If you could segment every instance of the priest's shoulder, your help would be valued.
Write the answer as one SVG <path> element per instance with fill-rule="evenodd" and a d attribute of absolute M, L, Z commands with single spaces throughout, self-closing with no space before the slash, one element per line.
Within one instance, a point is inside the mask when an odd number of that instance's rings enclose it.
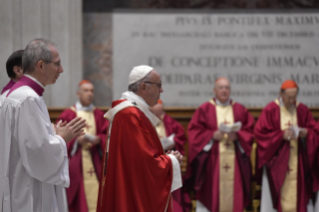
<path fill-rule="evenodd" d="M 117 113 L 120 114 L 122 116 L 127 117 L 131 117 L 133 116 L 139 119 L 140 119 L 141 115 L 143 114 L 145 116 L 143 112 L 139 109 L 136 107 L 135 107 L 131 106 L 133 107 L 128 107 L 124 109 L 123 109 Z"/>
<path fill-rule="evenodd" d="M 299 102 L 297 106 L 297 108 L 305 110 L 309 110 L 309 108 L 304 104 L 300 102 Z"/>
<path fill-rule="evenodd" d="M 68 108 L 64 110 L 63 110 L 59 117 L 60 118 L 64 117 L 68 117 L 75 118 L 77 116 L 75 110 L 74 106 L 72 106 Z"/>
<path fill-rule="evenodd" d="M 164 122 L 169 123 L 178 123 L 178 121 L 177 121 L 173 118 L 165 113 L 163 119 Z"/>
<path fill-rule="evenodd" d="M 40 99 L 40 97 L 33 89 L 28 86 L 23 86 L 21 87 L 20 87 L 10 93 L 9 94 L 6 99 L 12 99 L 21 102 L 25 101 L 27 99 L 36 99 L 36 100 Z"/>
<path fill-rule="evenodd" d="M 196 110 L 205 110 L 206 112 L 206 109 L 211 108 L 215 108 L 215 106 L 210 102 L 212 101 L 208 101 L 204 103 L 199 106 Z"/>
<path fill-rule="evenodd" d="M 95 107 L 94 109 L 94 113 L 99 116 L 102 115 L 103 117 L 105 112 L 100 109 Z"/>
<path fill-rule="evenodd" d="M 279 108 L 278 104 L 274 101 L 272 101 L 266 105 L 263 109 L 264 112 L 274 112 L 274 109 L 279 109 Z"/>
<path fill-rule="evenodd" d="M 129 117 L 134 117 L 140 120 L 143 113 L 144 117 L 145 116 L 143 112 L 136 107 L 132 107 L 134 106 L 125 108 L 118 112 L 116 116 L 114 117 L 117 118 L 119 117 L 127 119 Z M 120 99 L 122 100 L 116 100 L 112 102 L 112 108 L 116 107 L 116 106 L 125 101 L 128 101 L 126 100 Z"/>
<path fill-rule="evenodd" d="M 234 102 L 233 105 L 233 107 L 235 107 L 239 108 L 243 110 L 247 110 L 247 108 L 243 105 L 237 102 Z"/>

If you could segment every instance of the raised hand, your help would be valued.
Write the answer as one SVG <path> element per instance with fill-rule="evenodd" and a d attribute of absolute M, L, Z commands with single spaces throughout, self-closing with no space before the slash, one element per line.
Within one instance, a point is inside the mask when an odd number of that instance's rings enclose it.
<path fill-rule="evenodd" d="M 79 136 L 84 135 L 83 129 L 86 125 L 86 120 L 83 119 L 79 117 L 77 117 L 73 119 L 73 120 L 66 124 L 64 121 L 63 124 L 60 120 L 56 126 L 56 134 L 60 135 L 63 139 L 67 142 L 71 141 L 72 139 Z"/>

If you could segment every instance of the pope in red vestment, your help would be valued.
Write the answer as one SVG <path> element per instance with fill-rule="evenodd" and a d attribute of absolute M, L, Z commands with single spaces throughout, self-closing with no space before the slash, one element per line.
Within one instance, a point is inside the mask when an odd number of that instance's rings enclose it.
<path fill-rule="evenodd" d="M 223 185 L 226 185 L 221 181 L 220 172 L 225 172 L 226 176 L 232 168 L 233 175 L 230 190 L 226 192 L 226 196 L 229 191 L 229 197 L 223 197 L 222 204 L 232 205 L 225 211 L 242 212 L 245 206 L 250 205 L 250 196 L 251 166 L 249 158 L 254 138 L 253 129 L 254 119 L 244 106 L 229 99 L 230 91 L 230 86 L 229 81 L 225 78 L 221 78 L 216 81 L 214 90 L 215 98 L 201 105 L 195 112 L 188 127 L 189 145 L 189 157 L 187 175 L 187 183 L 192 182 L 191 184 L 196 193 L 197 204 L 196 211 L 212 211 L 210 212 L 224 211 L 220 205 L 221 192 L 224 192 Z M 226 125 L 231 118 L 234 122 L 241 122 L 242 125 L 238 132 L 227 133 L 219 130 L 218 118 L 219 116 L 217 108 L 229 108 L 229 112 L 220 118 Z M 233 165 L 221 161 L 221 148 L 227 149 L 233 145 L 231 153 L 233 157 L 232 161 Z M 227 141 L 222 144 L 221 140 Z"/>
<path fill-rule="evenodd" d="M 85 80 L 80 83 L 78 92 L 79 100 L 75 105 L 62 112 L 57 121 L 70 121 L 79 115 L 79 112 L 83 112 L 91 114 L 93 124 L 87 122 L 87 130 L 94 126 L 96 135 L 89 137 L 83 136 L 74 139 L 67 144 L 69 156 L 70 156 L 69 165 L 70 183 L 70 187 L 66 189 L 67 193 L 69 209 L 70 212 L 88 212 L 95 211 L 96 207 L 98 192 L 98 183 L 100 180 L 102 164 L 102 157 L 106 141 L 106 135 L 109 122 L 104 117 L 104 112 L 96 108 L 92 104 L 94 93 L 94 85 L 90 82 Z M 84 176 L 86 174 L 93 176 L 97 179 L 97 185 L 95 190 L 89 191 L 91 184 L 89 184 L 86 188 Z M 89 153 L 88 157 L 91 163 L 89 170 L 85 171 L 83 167 L 83 154 L 87 152 Z M 89 207 L 88 201 L 93 201 L 94 206 Z M 94 195 L 96 196 L 95 200 L 87 200 Z M 87 151 L 83 152 L 83 148 L 89 149 Z M 96 194 L 92 195 L 92 192 Z"/>
<path fill-rule="evenodd" d="M 313 193 L 318 190 L 318 165 L 316 155 L 318 148 L 318 133 L 315 127 L 316 123 L 307 107 L 303 104 L 296 101 L 298 90 L 297 84 L 294 81 L 288 80 L 281 85 L 280 97 L 266 106 L 263 110 L 255 126 L 255 133 L 258 144 L 257 150 L 258 164 L 258 168 L 264 167 L 262 190 L 261 211 L 266 212 L 273 211 L 273 208 L 279 211 L 286 211 L 290 207 L 292 211 L 307 212 L 307 205 L 312 197 Z M 289 176 L 295 172 L 295 180 Z M 299 128 L 299 133 L 293 129 L 294 126 Z M 271 197 L 267 201 L 267 190 Z M 292 189 L 289 193 L 285 191 Z M 284 111 L 290 111 L 289 113 Z"/>
<path fill-rule="evenodd" d="M 149 106 L 155 105 L 162 91 L 161 85 L 160 76 L 152 67 L 146 66 L 137 66 L 131 72 L 129 78 L 129 91 L 122 94 L 122 99 L 114 101 L 110 110 L 106 113 L 106 117 L 111 121 L 110 130 L 108 133 L 108 146 L 103 156 L 104 165 L 103 163 L 102 179 L 98 201 L 97 212 L 103 212 L 107 211 L 118 212 L 168 212 L 172 211 L 171 198 L 171 192 L 181 187 L 181 178 L 179 161 L 182 159 L 180 153 L 173 151 L 166 155 L 157 134 L 155 127 L 160 120 L 149 110 Z"/>
<path fill-rule="evenodd" d="M 159 136 L 164 149 L 165 150 L 178 150 L 184 156 L 184 146 L 187 141 L 185 135 L 185 131 L 182 125 L 177 121 L 168 115 L 164 111 L 163 103 L 160 99 L 157 104 L 150 108 L 150 109 L 161 121 L 156 127 L 157 132 Z M 172 191 L 173 212 L 183 212 L 186 205 L 191 205 L 190 199 L 186 193 L 182 192 L 182 188 L 181 188 L 173 192 Z"/>

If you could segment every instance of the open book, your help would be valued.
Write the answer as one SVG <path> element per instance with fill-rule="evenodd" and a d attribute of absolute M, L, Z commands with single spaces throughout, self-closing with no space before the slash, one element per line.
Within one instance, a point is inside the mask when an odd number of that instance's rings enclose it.
<path fill-rule="evenodd" d="M 221 131 L 226 133 L 235 132 L 239 131 L 241 129 L 242 125 L 243 124 L 239 121 L 240 122 L 237 122 L 232 125 L 227 125 L 223 123 L 220 124 L 219 129 Z"/>

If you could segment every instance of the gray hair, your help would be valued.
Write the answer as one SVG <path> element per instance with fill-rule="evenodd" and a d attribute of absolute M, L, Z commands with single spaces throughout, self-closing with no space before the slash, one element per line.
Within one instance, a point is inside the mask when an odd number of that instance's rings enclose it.
<path fill-rule="evenodd" d="M 51 46 L 55 47 L 57 45 L 56 44 L 49 40 L 41 38 L 38 38 L 33 40 L 29 43 L 24 51 L 22 58 L 22 65 L 24 73 L 31 73 L 35 70 L 37 62 L 41 60 L 45 62 L 50 62 L 52 59 L 52 53 L 50 47 Z"/>
<path fill-rule="evenodd" d="M 128 86 L 128 90 L 134 92 L 132 93 L 137 93 L 139 89 L 141 84 L 146 81 L 148 81 L 148 80 L 150 77 L 151 71 L 149 74 L 144 77 L 144 78 L 139 81 L 132 84 Z"/>

